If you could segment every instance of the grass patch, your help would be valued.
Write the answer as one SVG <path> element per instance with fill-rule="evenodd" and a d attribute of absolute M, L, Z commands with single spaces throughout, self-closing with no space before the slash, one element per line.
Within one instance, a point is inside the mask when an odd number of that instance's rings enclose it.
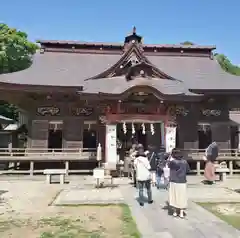
<path fill-rule="evenodd" d="M 104 231 L 104 229 L 88 230 L 85 229 L 81 224 L 81 220 L 77 219 L 76 220 L 70 219 L 63 219 L 59 217 L 58 217 L 53 218 L 41 219 L 39 225 L 43 227 L 49 227 L 49 231 L 46 231 L 42 232 L 40 238 L 83 238 L 87 237 L 92 238 L 98 238 L 103 237 L 102 234 Z"/>
<path fill-rule="evenodd" d="M 236 228 L 240 230 L 240 203 L 237 203 L 232 202 L 228 203 L 197 203 L 201 206 L 218 217 L 222 220 L 226 222 Z"/>
<path fill-rule="evenodd" d="M 122 203 L 118 204 L 104 203 L 102 204 L 60 204 L 55 206 L 64 207 L 121 207 L 122 211 L 122 218 L 121 216 L 122 224 L 122 237 L 131 238 L 141 238 L 141 236 L 140 232 L 139 232 L 135 221 L 132 216 L 131 212 L 128 206 L 128 205 Z"/>
<path fill-rule="evenodd" d="M 15 234 L 13 235 L 19 234 L 19 237 L 26 237 L 26 234 L 28 234 L 28 238 L 33 238 L 37 237 L 42 238 L 104 238 L 104 231 L 105 231 L 103 227 L 97 227 L 94 229 L 89 230 L 84 227 L 84 223 L 79 219 L 75 219 L 56 217 L 52 217 L 50 218 L 44 218 L 37 221 L 30 220 L 20 220 L 0 221 L 0 226 L 1 238 L 13 237 L 9 235 Z"/>
<path fill-rule="evenodd" d="M 124 237 L 135 238 L 141 238 L 141 235 L 139 231 L 138 230 L 136 223 L 131 214 L 131 212 L 128 206 L 124 204 L 121 205 L 122 209 L 122 213 L 123 231 L 122 229 Z"/>
<path fill-rule="evenodd" d="M 118 238 L 140 238 L 141 236 L 137 228 L 136 224 L 131 215 L 130 208 L 124 204 L 117 205 L 119 204 L 110 205 L 112 204 L 101 204 L 99 205 L 78 205 L 61 207 L 61 213 L 56 213 L 55 217 L 51 216 L 49 217 L 45 216 L 38 219 L 36 217 L 27 219 L 0 220 L 0 226 L 1 238 L 14 237 L 24 237 L 33 238 L 37 237 L 42 238 L 106 238 L 104 237 L 110 238 L 114 237 Z"/>

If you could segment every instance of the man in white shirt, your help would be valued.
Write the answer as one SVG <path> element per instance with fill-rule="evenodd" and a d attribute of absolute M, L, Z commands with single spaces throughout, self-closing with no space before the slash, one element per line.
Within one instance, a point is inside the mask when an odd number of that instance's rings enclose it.
<path fill-rule="evenodd" d="M 148 199 L 148 203 L 151 204 L 153 203 L 152 197 L 151 184 L 151 176 L 150 169 L 151 167 L 148 159 L 144 152 L 144 149 L 139 147 L 138 152 L 134 161 L 134 165 L 136 170 L 136 179 L 138 184 L 139 192 L 139 202 L 142 207 L 144 204 L 144 199 L 143 192 L 144 186 L 146 187 L 147 191 Z"/>

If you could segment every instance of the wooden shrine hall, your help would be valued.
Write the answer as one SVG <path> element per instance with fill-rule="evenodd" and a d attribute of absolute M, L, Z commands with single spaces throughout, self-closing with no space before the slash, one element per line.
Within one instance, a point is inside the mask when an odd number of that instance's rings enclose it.
<path fill-rule="evenodd" d="M 152 145 L 169 150 L 175 146 L 186 150 L 206 148 L 210 142 L 216 141 L 222 149 L 234 149 L 239 147 L 240 100 L 240 77 L 231 75 L 223 71 L 213 56 L 214 46 L 188 45 L 178 44 L 174 45 L 162 44 L 144 44 L 142 38 L 134 28 L 131 34 L 123 38 L 123 43 L 107 43 L 48 40 L 40 40 L 41 48 L 39 52 L 35 54 L 32 65 L 28 69 L 18 72 L 0 75 L 0 90 L 1 99 L 17 105 L 20 111 L 20 123 L 25 125 L 27 130 L 25 147 L 36 151 L 47 152 L 54 150 L 62 152 L 72 149 L 80 149 L 87 154 L 95 151 L 100 143 L 102 150 L 102 155 L 107 162 L 116 163 L 122 150 L 127 151 L 135 140 L 147 146 Z M 16 143 L 13 148 L 19 147 Z"/>

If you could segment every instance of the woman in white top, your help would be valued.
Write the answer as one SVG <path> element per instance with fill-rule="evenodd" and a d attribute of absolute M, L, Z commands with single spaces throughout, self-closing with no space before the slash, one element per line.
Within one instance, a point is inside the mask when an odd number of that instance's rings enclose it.
<path fill-rule="evenodd" d="M 144 205 L 144 201 L 143 190 L 145 186 L 147 190 L 148 199 L 148 203 L 151 204 L 153 203 L 152 197 L 151 182 L 151 176 L 150 169 L 151 167 L 148 159 L 144 152 L 144 149 L 139 147 L 138 152 L 134 161 L 135 168 L 136 170 L 136 179 L 138 184 L 139 192 L 139 202 L 142 207 Z"/>

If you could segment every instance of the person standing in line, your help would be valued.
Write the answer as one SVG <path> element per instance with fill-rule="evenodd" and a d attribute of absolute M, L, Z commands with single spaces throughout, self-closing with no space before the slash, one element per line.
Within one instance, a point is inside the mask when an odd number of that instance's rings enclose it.
<path fill-rule="evenodd" d="M 164 173 L 165 169 L 168 165 L 167 166 L 168 162 L 169 154 L 170 153 L 162 152 L 160 153 L 159 153 L 158 157 L 156 173 L 156 184 L 158 189 L 163 188 L 167 188 L 168 186 L 168 181 L 166 181 L 166 177 Z"/>
<path fill-rule="evenodd" d="M 149 144 L 147 154 L 145 151 L 145 153 L 147 156 L 148 157 L 151 168 L 150 167 L 151 177 L 152 186 L 156 186 L 156 175 L 158 159 L 158 153 L 157 155 L 156 150 L 154 146 L 150 145 Z"/>
<path fill-rule="evenodd" d="M 204 160 L 206 161 L 205 165 L 204 174 L 206 180 L 206 184 L 212 185 L 213 184 L 214 184 L 216 179 L 215 174 L 215 167 L 214 163 L 216 160 L 218 156 L 218 150 L 219 152 L 218 146 L 216 142 L 212 142 L 208 147 L 205 152 Z"/>
<path fill-rule="evenodd" d="M 144 154 L 144 149 L 143 147 L 139 147 L 138 150 L 134 163 L 136 170 L 136 178 L 138 186 L 139 192 L 139 202 L 140 206 L 143 206 L 144 204 L 144 199 L 143 190 L 145 186 L 147 190 L 148 202 L 150 204 L 154 203 L 153 202 L 152 198 L 151 181 L 151 176 L 150 169 L 151 167 L 148 159 L 145 153 Z"/>
<path fill-rule="evenodd" d="M 187 181 L 186 176 L 187 174 L 190 170 L 189 166 L 186 160 L 184 159 L 179 150 L 175 149 L 173 149 L 169 161 L 170 174 L 169 195 L 169 204 L 170 206 L 173 210 L 173 216 L 175 217 L 179 215 L 180 218 L 184 218 L 184 211 L 187 207 Z"/>

